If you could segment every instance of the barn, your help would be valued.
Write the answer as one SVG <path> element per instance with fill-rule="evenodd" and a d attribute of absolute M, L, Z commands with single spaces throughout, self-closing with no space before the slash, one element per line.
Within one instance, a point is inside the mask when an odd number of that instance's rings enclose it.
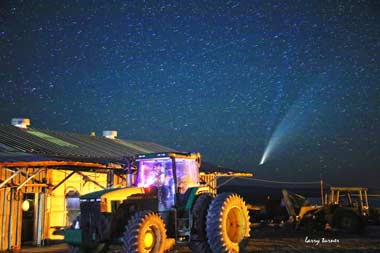
<path fill-rule="evenodd" d="M 116 131 L 104 131 L 101 136 L 52 131 L 30 128 L 30 119 L 13 119 L 10 125 L 0 123 L 0 250 L 18 249 L 23 245 L 29 244 L 43 246 L 51 240 L 58 240 L 63 239 L 62 228 L 70 225 L 72 220 L 79 214 L 79 196 L 91 192 L 109 187 L 126 185 L 128 180 L 125 175 L 125 171 L 129 167 L 131 157 L 140 153 L 168 152 L 174 150 L 151 142 L 137 141 L 118 139 Z"/>

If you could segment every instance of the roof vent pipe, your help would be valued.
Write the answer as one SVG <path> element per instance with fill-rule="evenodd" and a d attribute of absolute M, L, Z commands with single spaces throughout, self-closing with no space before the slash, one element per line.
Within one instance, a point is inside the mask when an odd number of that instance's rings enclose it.
<path fill-rule="evenodd" d="M 115 139 L 117 136 L 117 131 L 111 130 L 107 130 L 103 131 L 103 137 L 111 139 Z"/>
<path fill-rule="evenodd" d="M 11 123 L 14 126 L 25 129 L 29 127 L 27 126 L 30 126 L 30 119 L 28 118 L 12 118 Z"/>

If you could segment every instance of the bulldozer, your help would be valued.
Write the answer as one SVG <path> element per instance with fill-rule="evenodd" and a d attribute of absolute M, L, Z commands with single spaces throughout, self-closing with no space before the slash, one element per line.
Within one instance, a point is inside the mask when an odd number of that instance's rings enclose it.
<path fill-rule="evenodd" d="M 322 205 L 311 205 L 306 198 L 298 194 L 290 193 L 286 190 L 282 191 L 285 205 L 290 216 L 294 222 L 294 229 L 306 228 L 308 230 L 323 230 L 327 228 L 339 229 L 340 230 L 351 233 L 361 233 L 366 226 L 369 214 L 369 210 L 367 188 L 357 187 L 330 187 L 330 193 L 322 199 Z"/>
<path fill-rule="evenodd" d="M 216 194 L 215 187 L 201 178 L 200 173 L 201 157 L 200 153 L 185 153 L 171 152 L 137 155 L 135 161 L 136 173 L 127 175 L 131 185 L 124 187 L 111 188 L 87 194 L 80 197 L 80 216 L 74 221 L 72 226 L 64 232 L 64 241 L 69 244 L 71 253 L 85 253 L 89 252 L 106 253 L 112 244 L 120 244 L 124 253 L 162 253 L 170 249 L 176 244 L 186 244 L 192 252 L 205 253 L 239 252 L 249 237 L 250 233 L 250 219 L 246 203 L 240 195 L 233 193 L 224 193 Z"/>

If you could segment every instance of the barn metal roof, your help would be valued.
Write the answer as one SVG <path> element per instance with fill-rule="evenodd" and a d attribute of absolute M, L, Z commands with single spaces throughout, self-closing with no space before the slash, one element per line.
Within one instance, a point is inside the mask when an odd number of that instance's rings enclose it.
<path fill-rule="evenodd" d="M 128 140 L 116 139 L 110 139 L 98 136 L 82 135 L 73 133 L 44 130 L 30 128 L 24 129 L 10 125 L 0 124 L 0 162 L 21 161 L 67 160 L 86 161 L 106 163 L 113 162 L 123 162 L 126 158 L 141 153 L 168 152 L 176 150 L 149 142 Z"/>
<path fill-rule="evenodd" d="M 20 152 L 0 152 L 0 162 L 17 162 L 22 161 L 26 162 L 43 161 L 48 161 L 57 160 L 57 158 L 43 156 L 36 154 L 32 154 Z"/>

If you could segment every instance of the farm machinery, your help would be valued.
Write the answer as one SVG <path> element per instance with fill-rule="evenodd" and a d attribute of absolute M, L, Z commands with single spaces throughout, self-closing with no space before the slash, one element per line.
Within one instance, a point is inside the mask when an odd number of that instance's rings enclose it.
<path fill-rule="evenodd" d="M 307 199 L 300 195 L 288 192 L 283 189 L 283 197 L 289 216 L 293 218 L 295 227 L 296 229 L 305 228 L 309 230 L 323 230 L 327 227 L 338 229 L 348 232 L 355 233 L 361 233 L 366 226 L 369 215 L 369 206 L 368 201 L 367 188 L 355 187 L 330 187 L 330 193 L 326 198 L 322 206 L 315 206 L 308 203 Z"/>
<path fill-rule="evenodd" d="M 171 153 L 142 154 L 136 157 L 135 163 L 137 170 L 130 186 L 118 188 L 112 188 L 83 195 L 80 199 L 80 215 L 70 229 L 65 230 L 65 240 L 70 246 L 70 253 L 79 252 L 84 253 L 91 252 L 102 253 L 106 252 L 111 244 L 120 243 L 125 253 L 162 253 L 168 250 L 176 244 L 187 244 L 192 252 L 207 253 L 239 252 L 250 234 L 249 213 L 245 202 L 239 195 L 232 193 L 224 193 L 216 194 L 215 187 L 215 176 L 199 174 L 201 159 L 200 153 Z M 253 176 L 248 174 L 234 174 L 230 176 Z"/>

